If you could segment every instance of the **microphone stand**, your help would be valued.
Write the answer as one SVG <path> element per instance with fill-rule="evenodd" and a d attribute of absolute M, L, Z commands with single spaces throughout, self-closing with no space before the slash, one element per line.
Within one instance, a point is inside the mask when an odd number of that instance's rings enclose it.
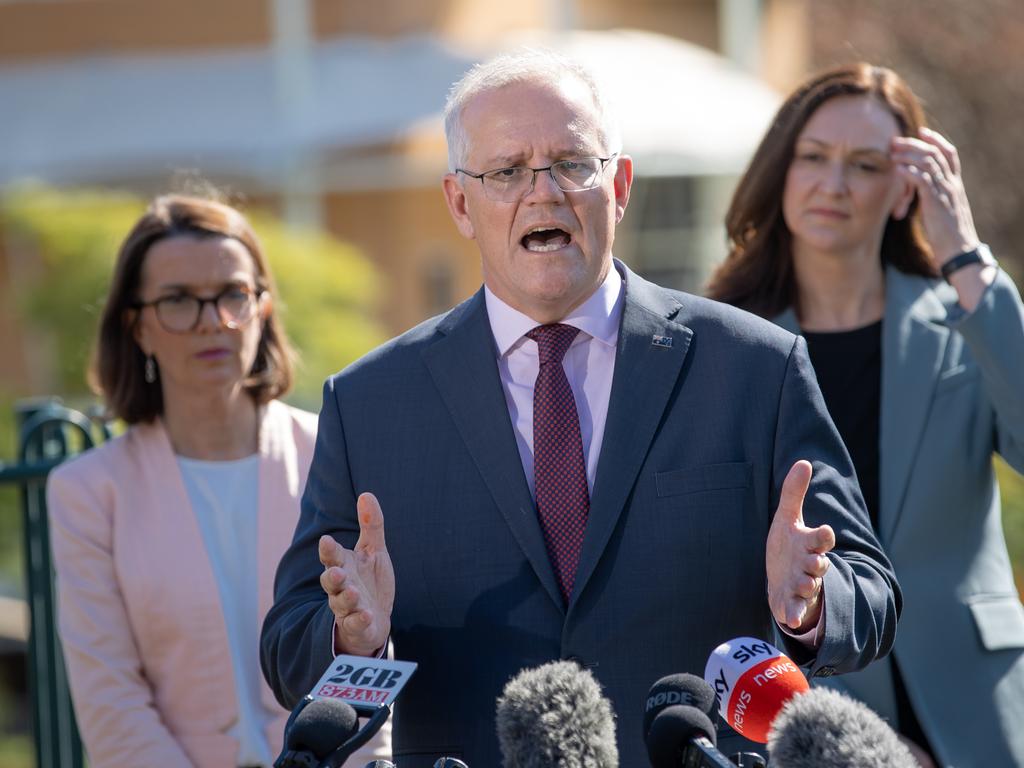
<path fill-rule="evenodd" d="M 365 744 L 377 733 L 387 720 L 392 712 L 388 705 L 383 705 L 375 708 L 365 725 L 354 735 L 319 763 L 317 768 L 340 768 L 348 757 Z"/>

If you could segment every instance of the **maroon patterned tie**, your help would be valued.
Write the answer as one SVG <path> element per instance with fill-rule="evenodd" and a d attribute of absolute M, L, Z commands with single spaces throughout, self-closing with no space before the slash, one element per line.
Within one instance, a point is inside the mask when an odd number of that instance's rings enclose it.
<path fill-rule="evenodd" d="M 563 357 L 578 332 L 577 328 L 561 324 L 539 325 L 525 335 L 538 344 L 540 364 L 534 392 L 533 430 L 535 487 L 539 519 L 550 559 L 565 602 L 571 595 L 589 511 L 589 492 L 578 415 L 573 394 L 562 364 Z"/>

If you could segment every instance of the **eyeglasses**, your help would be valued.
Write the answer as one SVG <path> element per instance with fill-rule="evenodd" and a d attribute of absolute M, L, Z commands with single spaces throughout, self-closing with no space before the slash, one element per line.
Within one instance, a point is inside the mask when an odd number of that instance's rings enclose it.
<path fill-rule="evenodd" d="M 153 305 L 158 321 L 165 330 L 172 333 L 186 333 L 195 329 L 199 324 L 202 312 L 206 304 L 212 304 L 221 323 L 229 329 L 236 329 L 246 324 L 254 317 L 257 304 L 265 291 L 256 291 L 244 285 L 232 285 L 225 288 L 214 296 L 204 298 L 185 292 L 163 296 L 149 302 L 138 302 L 133 305 L 137 310 Z"/>
<path fill-rule="evenodd" d="M 590 157 L 559 161 L 543 168 L 532 168 L 525 166 L 506 167 L 476 174 L 457 167 L 456 172 L 481 181 L 486 198 L 496 202 L 515 202 L 533 190 L 538 173 L 548 172 L 556 185 L 564 192 L 586 191 L 600 185 L 606 164 L 618 155 L 616 153 L 606 158 Z"/>

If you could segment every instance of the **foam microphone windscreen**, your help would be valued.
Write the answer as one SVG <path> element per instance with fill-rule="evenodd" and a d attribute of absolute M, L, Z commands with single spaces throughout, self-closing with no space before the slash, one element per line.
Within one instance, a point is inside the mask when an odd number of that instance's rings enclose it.
<path fill-rule="evenodd" d="M 806 678 L 795 663 L 769 643 L 751 637 L 740 637 L 720 645 L 711 653 L 705 669 L 704 678 L 713 688 L 720 701 L 719 712 L 724 721 L 736 731 L 748 739 L 761 743 L 767 742 L 769 728 L 784 704 L 797 694 L 808 690 L 809 686 Z"/>
<path fill-rule="evenodd" d="M 863 768 L 916 768 L 917 762 L 892 729 L 874 712 L 862 703 L 831 689 L 814 688 L 795 697 L 785 704 L 772 726 L 768 741 L 771 768 Z"/>
<path fill-rule="evenodd" d="M 645 700 L 643 722 L 643 731 L 645 739 L 655 718 L 666 707 L 679 704 L 692 706 L 711 717 L 715 703 L 715 693 L 711 686 L 698 676 L 687 673 L 677 673 L 660 678 L 651 688 Z"/>
<path fill-rule="evenodd" d="M 573 662 L 559 661 L 522 671 L 509 681 L 498 700 L 496 716 L 498 740 L 505 768 L 618 768 L 618 761 L 614 717 L 610 703 L 603 695 L 598 683 L 590 671 L 581 668 Z"/>
<path fill-rule="evenodd" d="M 319 699 L 311 702 L 300 711 L 286 736 L 285 749 L 310 752 L 319 760 L 325 758 L 355 734 L 358 729 L 358 718 L 354 709 L 346 703 L 336 699 Z"/>
<path fill-rule="evenodd" d="M 676 704 L 665 707 L 653 719 L 647 732 L 646 742 L 649 759 L 653 768 L 680 768 L 682 758 L 689 748 L 691 740 L 700 737 L 708 739 L 713 747 L 716 742 L 715 728 L 707 714 L 693 706 Z"/>

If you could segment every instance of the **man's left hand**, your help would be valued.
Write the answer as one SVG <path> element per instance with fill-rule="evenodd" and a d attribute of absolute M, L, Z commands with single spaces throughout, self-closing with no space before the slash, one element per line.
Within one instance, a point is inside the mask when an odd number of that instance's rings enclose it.
<path fill-rule="evenodd" d="M 769 605 L 776 621 L 796 633 L 806 632 L 816 626 L 820 617 L 823 601 L 823 578 L 830 564 L 827 553 L 835 547 L 836 539 L 832 528 L 826 524 L 812 529 L 804 525 L 802 506 L 812 475 L 812 466 L 808 461 L 802 460 L 794 463 L 783 484 L 779 504 L 768 535 L 766 547 L 766 565 Z"/>

